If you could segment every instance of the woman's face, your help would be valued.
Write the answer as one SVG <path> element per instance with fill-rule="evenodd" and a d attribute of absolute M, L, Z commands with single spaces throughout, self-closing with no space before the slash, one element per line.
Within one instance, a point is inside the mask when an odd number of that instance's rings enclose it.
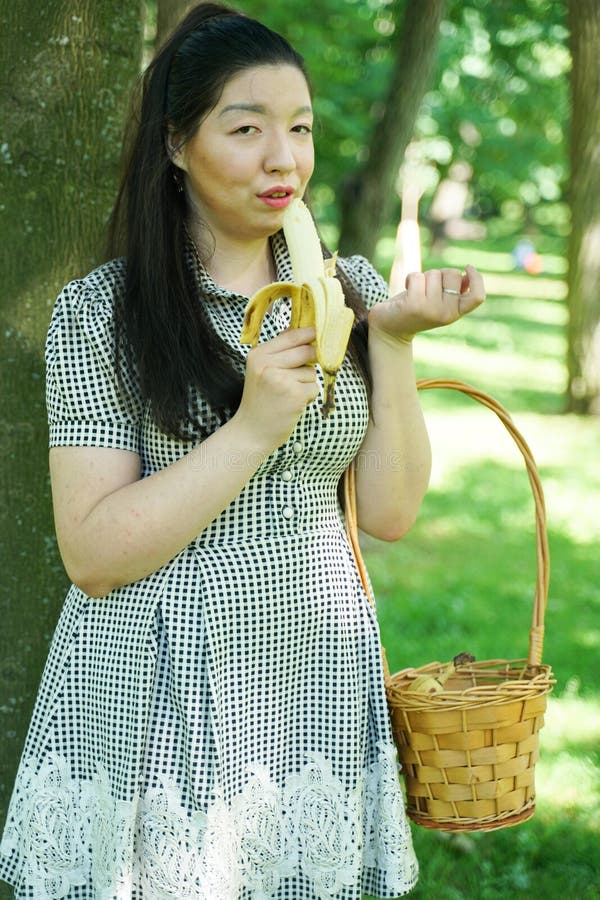
<path fill-rule="evenodd" d="M 173 161 L 184 171 L 188 199 L 197 216 L 209 226 L 217 243 L 248 242 L 263 240 L 281 228 L 284 210 L 294 197 L 302 197 L 315 165 L 312 135 L 312 110 L 309 90 L 303 73 L 293 65 L 268 65 L 245 70 L 228 80 L 217 104 L 202 122 L 193 137 L 178 152 Z"/>

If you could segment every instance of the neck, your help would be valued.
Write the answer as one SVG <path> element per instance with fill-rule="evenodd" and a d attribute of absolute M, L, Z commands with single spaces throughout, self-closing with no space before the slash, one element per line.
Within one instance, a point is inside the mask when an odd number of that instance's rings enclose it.
<path fill-rule="evenodd" d="M 266 285 L 276 280 L 275 267 L 269 242 L 267 239 L 258 246 L 244 246 L 240 248 L 227 248 L 217 247 L 206 265 L 207 270 L 216 284 L 235 292 L 249 297 Z"/>
<path fill-rule="evenodd" d="M 261 288 L 276 280 L 276 270 L 269 239 L 262 238 L 256 241 L 242 242 L 229 241 L 221 239 L 212 245 L 208 251 L 201 254 L 206 270 L 216 284 L 227 290 L 250 297 Z M 204 249 L 202 244 L 192 232 L 197 247 Z"/>

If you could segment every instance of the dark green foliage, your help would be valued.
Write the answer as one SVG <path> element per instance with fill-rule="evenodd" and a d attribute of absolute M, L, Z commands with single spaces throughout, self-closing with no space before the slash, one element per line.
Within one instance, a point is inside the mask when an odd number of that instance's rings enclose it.
<path fill-rule="evenodd" d="M 565 234 L 568 221 L 562 200 L 567 172 L 568 56 L 564 5 L 546 0 L 502 0 L 495 2 L 449 0 L 441 31 L 438 66 L 433 88 L 426 97 L 415 127 L 415 141 L 410 154 L 417 164 L 426 194 L 422 208 L 426 212 L 435 187 L 454 161 L 466 161 L 473 167 L 472 213 L 476 216 L 508 215 L 521 226 L 531 219 L 539 226 Z M 316 0 L 307 16 L 305 4 L 295 0 L 278 5 L 252 0 L 242 0 L 240 6 L 250 14 L 264 17 L 268 24 L 284 33 L 305 56 L 314 83 L 318 124 L 316 135 L 318 162 L 313 192 L 323 220 L 336 223 L 341 182 L 365 159 L 373 124 L 380 115 L 392 62 L 393 33 L 402 27 L 404 1 Z"/>

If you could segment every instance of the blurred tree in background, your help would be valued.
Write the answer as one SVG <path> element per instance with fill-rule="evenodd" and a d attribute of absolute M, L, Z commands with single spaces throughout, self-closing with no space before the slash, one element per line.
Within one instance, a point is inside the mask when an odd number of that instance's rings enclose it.
<path fill-rule="evenodd" d="M 568 126 L 568 83 L 566 77 L 569 67 L 564 4 L 535 0 L 516 3 L 509 0 L 493 3 L 479 2 L 449 2 L 447 18 L 443 21 L 436 85 L 426 99 L 417 122 L 414 157 L 429 169 L 428 184 L 435 188 L 456 162 L 467 162 L 472 172 L 470 202 L 473 216 L 502 219 L 505 228 L 518 232 L 531 226 L 554 229 L 563 236 L 567 234 L 568 214 L 562 196 L 567 173 L 565 142 Z"/>
<path fill-rule="evenodd" d="M 569 83 L 570 58 L 565 3 L 546 0 L 495 0 L 449 0 L 419 4 L 401 0 L 313 0 L 308 17 L 303 0 L 289 0 L 281 5 L 259 0 L 239 0 L 236 6 L 285 34 L 306 58 L 315 93 L 317 166 L 311 187 L 312 202 L 320 222 L 333 226 L 326 233 L 348 250 L 359 246 L 349 234 L 349 214 L 342 220 L 342 200 L 346 186 L 355 184 L 374 161 L 382 192 L 380 207 L 386 213 L 373 227 L 378 231 L 392 230 L 399 216 L 401 177 L 417 179 L 423 192 L 422 217 L 427 225 L 439 185 L 458 171 L 466 183 L 465 212 L 472 218 L 489 223 L 494 236 L 546 233 L 564 241 L 569 231 L 569 210 L 564 198 L 568 174 Z M 386 108 L 390 119 L 397 118 L 410 138 L 402 173 L 397 155 L 378 157 Z M 404 40 L 417 21 L 419 39 L 437 62 L 430 85 L 426 85 L 427 70 L 407 60 Z M 179 18 L 192 3 L 179 0 L 158 0 L 159 15 Z M 405 85 L 397 98 L 390 87 L 405 64 Z M 360 248 L 369 255 L 373 235 Z"/>
<path fill-rule="evenodd" d="M 426 220 L 437 189 L 456 163 L 468 163 L 469 178 L 468 209 L 473 216 L 493 221 L 500 233 L 518 234 L 530 228 L 546 230 L 563 238 L 568 234 L 569 218 L 563 194 L 568 174 L 566 144 L 569 114 L 567 75 L 570 67 L 565 4 L 541 0 L 495 0 L 447 0 L 440 26 L 435 75 L 418 111 L 406 162 L 424 190 L 423 211 Z M 280 7 L 258 0 L 240 0 L 238 6 L 284 33 L 305 55 L 315 88 L 317 166 L 311 194 L 320 220 L 339 225 L 343 187 L 366 164 L 377 125 L 382 119 L 402 35 L 409 12 L 422 5 L 400 0 L 315 0 L 308 18 L 302 0 L 290 0 Z M 396 190 L 386 227 L 393 226 L 399 215 L 399 194 Z M 437 19 L 429 18 L 429 45 L 436 47 Z M 422 94 L 423 84 L 407 84 L 406 93 Z"/>
<path fill-rule="evenodd" d="M 569 15 L 573 63 L 572 82 L 571 172 L 570 199 L 572 214 L 572 228 L 569 246 L 569 331 L 568 354 L 569 383 L 568 396 L 570 409 L 577 412 L 600 414 L 600 58 L 600 0 L 569 0 Z"/>
<path fill-rule="evenodd" d="M 156 4 L 156 8 L 152 11 L 156 21 L 156 32 L 154 40 L 154 46 L 157 50 L 165 39 L 171 33 L 182 18 L 188 8 L 194 4 L 188 0 L 160 0 Z"/>
<path fill-rule="evenodd" d="M 404 9 L 401 27 L 394 21 L 390 41 L 391 68 L 388 77 L 388 85 L 372 128 L 364 162 L 360 164 L 344 179 L 341 200 L 341 228 L 339 248 L 343 256 L 359 252 L 369 258 L 373 258 L 379 233 L 389 221 L 395 206 L 396 184 L 406 148 L 413 134 L 416 119 L 436 61 L 441 17 L 444 9 L 444 0 L 423 0 L 419 3 L 408 3 Z"/>

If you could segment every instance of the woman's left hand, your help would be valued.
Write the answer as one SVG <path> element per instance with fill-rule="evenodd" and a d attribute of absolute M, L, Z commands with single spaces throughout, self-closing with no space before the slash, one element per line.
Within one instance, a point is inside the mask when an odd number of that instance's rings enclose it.
<path fill-rule="evenodd" d="M 485 289 L 482 275 L 473 266 L 467 266 L 465 274 L 456 269 L 431 270 L 424 273 L 412 273 L 406 277 L 406 290 L 396 295 L 389 300 L 375 305 L 369 312 L 368 318 L 370 330 L 378 331 L 388 338 L 403 343 L 409 343 L 416 334 L 423 331 L 450 324 L 477 308 L 485 300 Z"/>

